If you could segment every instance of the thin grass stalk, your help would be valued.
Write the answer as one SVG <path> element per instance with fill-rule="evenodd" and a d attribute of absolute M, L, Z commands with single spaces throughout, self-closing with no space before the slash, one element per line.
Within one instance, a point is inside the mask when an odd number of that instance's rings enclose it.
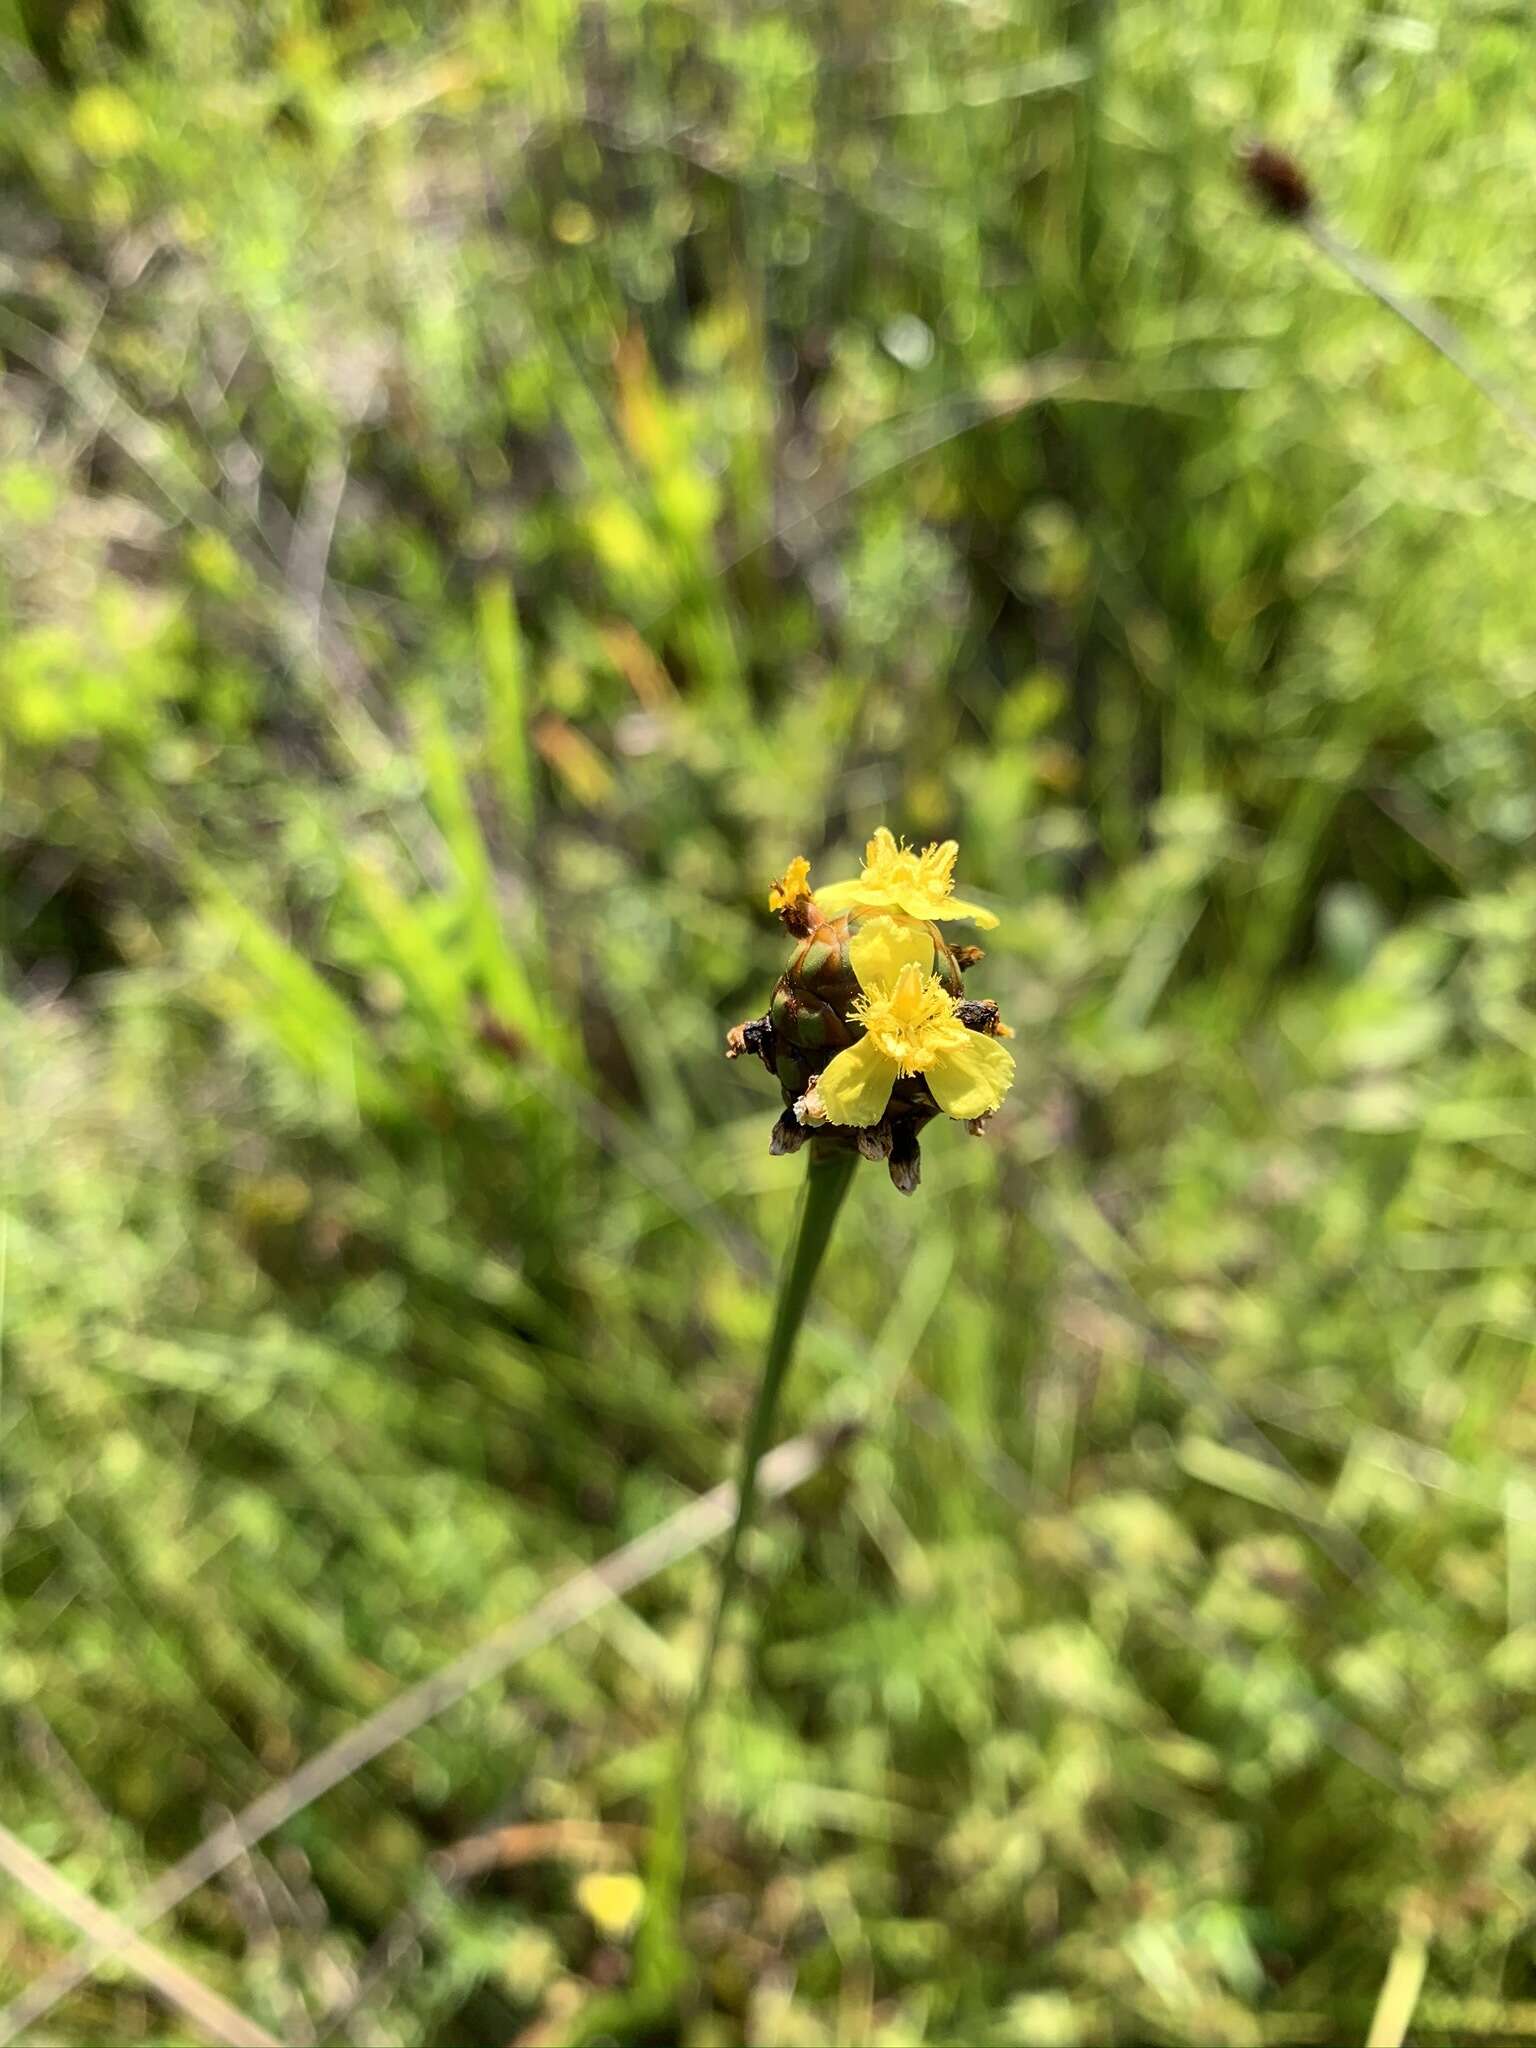
<path fill-rule="evenodd" d="M 1339 236 L 1322 214 L 1310 178 L 1300 162 L 1283 149 L 1259 140 L 1240 145 L 1239 155 L 1249 187 L 1273 218 L 1297 226 L 1327 260 L 1336 265 L 1346 277 L 1441 355 L 1526 438 L 1536 444 L 1536 414 L 1485 369 L 1479 357 L 1454 323 L 1432 306 L 1401 288 L 1382 262 Z"/>
<path fill-rule="evenodd" d="M 1451 321 L 1421 299 L 1416 299 L 1398 286 L 1381 263 L 1337 236 L 1325 221 L 1313 215 L 1303 223 L 1313 244 L 1358 286 L 1439 353 L 1526 439 L 1536 444 L 1536 417 L 1520 400 L 1485 370 L 1470 344 Z"/>

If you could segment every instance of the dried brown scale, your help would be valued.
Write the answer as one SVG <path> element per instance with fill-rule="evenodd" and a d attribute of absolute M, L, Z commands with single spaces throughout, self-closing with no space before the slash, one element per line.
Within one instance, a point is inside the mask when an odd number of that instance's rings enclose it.
<path fill-rule="evenodd" d="M 866 1159 L 885 1162 L 895 1187 L 911 1194 L 920 1182 L 920 1132 L 940 1111 L 921 1074 L 897 1079 L 885 1115 L 873 1126 L 858 1129 L 827 1124 L 809 1128 L 798 1119 L 795 1107 L 830 1060 L 863 1035 L 850 1013 L 861 992 L 848 955 L 854 925 L 847 914 L 826 918 L 809 896 L 784 905 L 778 914 L 797 944 L 788 966 L 776 985 L 769 1013 L 734 1026 L 727 1035 L 727 1057 L 758 1056 L 779 1082 L 785 1106 L 770 1135 L 770 1151 L 775 1157 L 793 1153 L 811 1139 L 819 1150 L 855 1150 Z M 984 956 L 974 944 L 952 948 L 936 924 L 925 925 L 934 945 L 933 971 L 952 998 L 962 998 L 962 973 Z M 989 1036 L 1008 1035 L 993 1000 L 961 1000 L 957 1013 L 968 1028 Z M 966 1125 L 978 1132 L 984 1119 Z"/>
<path fill-rule="evenodd" d="M 727 1036 L 727 1058 L 734 1059 L 747 1054 L 761 1057 L 770 1072 L 774 1071 L 772 1052 L 773 1031 L 771 1017 L 765 1016 L 732 1027 Z"/>
<path fill-rule="evenodd" d="M 905 1124 L 893 1133 L 892 1151 L 888 1163 L 890 1176 L 898 1191 L 908 1195 L 915 1192 L 921 1177 L 921 1163 L 917 1128 Z"/>
<path fill-rule="evenodd" d="M 991 1036 L 1010 1035 L 1006 1026 L 1002 1022 L 998 1004 L 992 999 L 965 999 L 960 1002 L 956 1013 L 967 1028 Z"/>
<path fill-rule="evenodd" d="M 796 1152 L 809 1140 L 810 1132 L 799 1121 L 792 1108 L 786 1108 L 775 1123 L 770 1138 L 770 1152 L 772 1156 L 787 1156 Z"/>

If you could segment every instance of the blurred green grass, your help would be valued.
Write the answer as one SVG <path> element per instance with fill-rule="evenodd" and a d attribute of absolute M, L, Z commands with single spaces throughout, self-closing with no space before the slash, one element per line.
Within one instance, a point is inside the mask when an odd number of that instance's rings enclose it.
<path fill-rule="evenodd" d="M 1536 262 L 1527 34 L 1513 12 L 1136 1 L 727 13 L 648 0 L 524 7 L 16 1 L 0 12 L 1 1073 L 3 1085 L 0 1823 L 119 1910 L 226 1810 L 730 1468 L 799 1175 L 766 1154 L 771 1089 L 718 1054 L 778 970 L 763 890 L 796 850 L 841 867 L 874 823 L 962 840 L 966 879 L 1006 912 L 983 972 L 1019 1031 L 1020 1086 L 985 1145 L 938 1133 L 911 1204 L 871 1173 L 855 1192 L 789 1405 L 870 1425 L 751 1542 L 683 1932 L 703 1976 L 690 2042 L 1293 2043 L 1363 2038 L 1395 1957 L 1387 2038 L 1536 2034 L 1536 1567 L 1530 1190 L 1536 1170 L 1536 734 L 1526 542 L 1536 470 L 1473 390 L 1245 199 L 1231 146 L 1250 127 L 1299 145 L 1336 221 L 1459 321 L 1499 376 L 1522 381 Z M 634 1863 L 710 1599 L 703 1556 L 516 1668 L 322 1799 L 156 1936 L 283 2040 L 558 2042 L 630 1964 L 577 1895 L 593 1856 Z M 51 2039 L 159 2039 L 183 2023 L 110 1968 L 53 2016 Z M 431 1855 L 492 1824 L 574 1823 L 567 1848 L 448 1887 Z M 0 1900 L 0 1993 L 10 1997 L 64 1945 L 47 1912 L 11 1890 Z M 358 1973 L 411 1913 L 394 1966 Z"/>

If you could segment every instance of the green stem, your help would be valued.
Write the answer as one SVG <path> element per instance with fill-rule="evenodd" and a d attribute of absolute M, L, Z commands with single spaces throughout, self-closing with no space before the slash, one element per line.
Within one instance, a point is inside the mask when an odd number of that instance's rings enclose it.
<path fill-rule="evenodd" d="M 840 1148 L 819 1157 L 813 1141 L 795 1235 L 781 1275 L 773 1322 L 741 1456 L 736 1511 L 721 1559 L 712 1624 L 684 1722 L 684 1756 L 690 1765 L 698 1728 L 706 1711 L 723 1630 L 739 1576 L 739 1552 L 756 1504 L 758 1467 L 769 1446 L 781 1394 L 810 1295 L 859 1156 L 850 1149 Z"/>
<path fill-rule="evenodd" d="M 634 1990 L 622 2003 L 628 2023 L 667 2011 L 686 1977 L 688 1966 L 680 1935 L 679 1921 L 698 1742 L 709 1702 L 720 1643 L 738 1582 L 741 1545 L 756 1506 L 758 1472 L 772 1435 L 780 1397 L 812 1290 L 859 1156 L 850 1149 L 822 1150 L 813 1138 L 796 1229 L 780 1278 L 773 1322 L 741 1454 L 736 1509 L 720 1564 L 711 1627 L 679 1734 L 676 1768 L 665 1781 L 655 1817 L 644 1919 L 636 1940 Z M 604 2005 L 602 2024 L 619 2033 L 616 2013 Z"/>

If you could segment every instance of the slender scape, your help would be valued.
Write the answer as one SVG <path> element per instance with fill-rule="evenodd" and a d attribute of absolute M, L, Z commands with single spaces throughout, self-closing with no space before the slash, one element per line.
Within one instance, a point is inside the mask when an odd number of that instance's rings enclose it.
<path fill-rule="evenodd" d="M 672 2016 L 690 1969 L 678 1930 L 699 1742 L 707 1712 L 721 1639 L 738 1581 L 741 1544 L 755 1511 L 759 1469 L 772 1437 L 778 1405 L 811 1294 L 860 1155 L 817 1136 L 809 1141 L 807 1174 L 794 1233 L 780 1277 L 772 1325 L 741 1453 L 736 1508 L 719 1567 L 711 1625 L 678 1737 L 675 1765 L 664 1780 L 654 1819 L 643 1918 L 636 1937 L 634 1982 L 630 1992 L 595 2003 L 577 2034 L 579 2043 L 631 2036 Z"/>
<path fill-rule="evenodd" d="M 858 1162 L 858 1153 L 840 1149 L 823 1152 L 813 1139 L 794 1239 L 781 1277 L 768 1344 L 741 1455 L 736 1512 L 721 1559 L 713 1617 L 684 1724 L 685 1777 L 691 1765 L 696 1732 L 708 1705 L 720 1640 L 739 1574 L 739 1549 L 755 1508 L 758 1468 L 770 1442 L 779 1399 L 808 1302 L 840 1208 Z"/>

